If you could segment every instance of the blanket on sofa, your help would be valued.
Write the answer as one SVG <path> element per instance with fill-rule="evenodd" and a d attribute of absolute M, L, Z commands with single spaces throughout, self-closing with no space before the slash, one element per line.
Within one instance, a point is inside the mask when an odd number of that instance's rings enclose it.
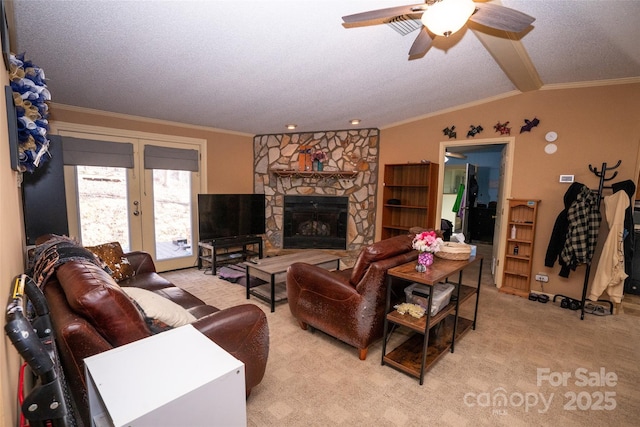
<path fill-rule="evenodd" d="M 32 260 L 32 264 L 28 270 L 28 274 L 39 287 L 54 273 L 57 267 L 67 262 L 75 260 L 87 260 L 102 268 L 102 264 L 93 253 L 82 246 L 75 240 L 65 236 L 52 236 L 45 242 L 36 246 Z"/>

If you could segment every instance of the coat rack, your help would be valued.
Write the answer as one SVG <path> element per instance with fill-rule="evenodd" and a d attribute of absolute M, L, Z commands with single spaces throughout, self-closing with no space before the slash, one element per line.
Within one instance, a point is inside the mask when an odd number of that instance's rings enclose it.
<path fill-rule="evenodd" d="M 600 171 L 589 164 L 589 170 L 599 178 L 599 184 L 596 196 L 597 197 L 596 208 L 600 210 L 600 206 L 602 197 L 602 193 L 605 188 L 612 188 L 609 186 L 605 186 L 604 183 L 613 179 L 617 176 L 618 172 L 616 171 L 609 177 L 606 176 L 607 173 L 617 168 L 621 165 L 621 160 L 619 160 L 614 166 L 608 167 L 606 163 L 602 163 Z M 586 268 L 583 287 L 581 303 L 581 320 L 583 320 L 585 312 L 584 311 L 591 266 L 591 261 L 587 264 Z M 610 303 L 610 311 L 613 315 L 613 303 L 610 301 L 602 301 Z"/>

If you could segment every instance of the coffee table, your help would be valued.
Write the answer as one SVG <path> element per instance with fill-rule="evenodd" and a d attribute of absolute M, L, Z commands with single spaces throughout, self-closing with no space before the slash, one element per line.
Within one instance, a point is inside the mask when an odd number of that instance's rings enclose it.
<path fill-rule="evenodd" d="M 249 300 L 251 294 L 270 303 L 271 312 L 275 312 L 275 303 L 287 299 L 286 294 L 286 273 L 289 266 L 296 262 L 303 262 L 321 267 L 329 270 L 334 269 L 339 270 L 340 257 L 320 250 L 305 250 L 300 252 L 268 258 L 259 259 L 254 262 L 246 262 L 246 296 Z M 267 282 L 266 284 L 250 288 L 250 277 L 255 277 Z M 278 297 L 276 297 L 276 288 L 278 288 Z"/>

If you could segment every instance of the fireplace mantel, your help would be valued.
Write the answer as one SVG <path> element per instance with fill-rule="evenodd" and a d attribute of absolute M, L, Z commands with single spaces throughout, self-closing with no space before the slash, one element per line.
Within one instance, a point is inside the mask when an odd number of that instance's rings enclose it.
<path fill-rule="evenodd" d="M 279 177 L 284 178 L 288 177 L 293 178 L 303 178 L 326 179 L 352 179 L 356 177 L 359 171 L 303 171 L 292 169 L 271 169 L 270 172 Z"/>

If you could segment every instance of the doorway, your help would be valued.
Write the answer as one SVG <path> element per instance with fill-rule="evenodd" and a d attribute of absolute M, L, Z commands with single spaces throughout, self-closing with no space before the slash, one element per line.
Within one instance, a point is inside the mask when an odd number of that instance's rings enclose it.
<path fill-rule="evenodd" d="M 510 196 L 514 145 L 515 137 L 453 141 L 441 141 L 440 146 L 440 156 L 445 166 L 439 170 L 438 201 L 437 212 L 441 213 L 441 218 L 445 217 L 444 211 L 447 207 L 447 196 L 450 200 L 451 195 L 447 195 L 445 189 L 445 171 L 449 168 L 454 168 L 458 170 L 459 181 L 465 183 L 465 189 L 470 186 L 469 179 L 471 178 L 467 164 L 478 166 L 473 175 L 481 185 L 481 190 L 472 197 L 463 196 L 467 204 L 467 208 L 483 207 L 483 209 L 467 209 L 458 222 L 460 231 L 464 228 L 463 218 L 471 222 L 468 226 L 467 232 L 478 238 L 478 225 L 473 223 L 481 212 L 486 215 L 491 210 L 490 221 L 494 230 L 481 230 L 482 239 L 477 239 L 484 245 L 490 245 L 491 259 L 485 260 L 485 266 L 490 266 L 494 283 L 499 288 L 502 284 L 502 268 L 500 261 L 504 255 L 504 247 L 502 243 L 506 237 L 506 230 L 501 225 L 501 219 L 506 201 Z M 490 176 L 484 176 L 486 171 L 477 160 L 480 156 L 487 156 L 480 153 L 493 153 L 497 160 L 496 171 L 492 171 Z M 490 191 L 486 191 L 488 179 Z M 451 154 L 446 162 L 446 153 Z M 492 239 L 486 236 L 492 232 Z M 470 244 L 475 244 L 473 238 Z"/>
<path fill-rule="evenodd" d="M 192 242 L 197 242 L 197 210 L 195 204 L 197 194 L 203 191 L 203 166 L 199 165 L 203 146 L 199 141 L 176 137 L 146 139 L 150 134 L 137 134 L 129 136 L 118 136 L 113 134 L 72 131 L 58 129 L 58 133 L 64 138 L 92 142 L 99 147 L 104 144 L 128 145 L 132 164 L 125 166 L 113 166 L 108 163 L 99 165 L 78 163 L 65 165 L 65 177 L 66 199 L 70 235 L 77 237 L 83 245 L 88 246 L 115 241 L 120 242 L 125 252 L 140 250 L 150 253 L 159 272 L 196 265 L 197 250 Z"/>
<path fill-rule="evenodd" d="M 447 225 L 454 233 L 466 236 L 466 242 L 471 240 L 471 232 L 473 224 L 470 217 L 472 216 L 478 192 L 478 182 L 476 178 L 478 169 L 477 165 L 469 163 L 450 165 L 446 160 L 444 168 L 445 172 L 443 192 L 443 199 L 442 218 L 450 222 Z M 448 152 L 447 158 L 453 153 Z"/>

